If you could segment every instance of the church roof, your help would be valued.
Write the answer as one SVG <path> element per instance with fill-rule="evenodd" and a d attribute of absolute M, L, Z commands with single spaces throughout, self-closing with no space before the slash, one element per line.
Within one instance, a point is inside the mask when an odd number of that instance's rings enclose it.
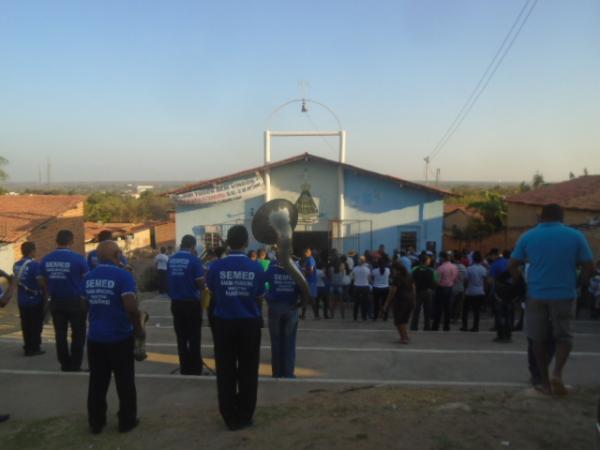
<path fill-rule="evenodd" d="M 394 176 L 383 174 L 345 163 L 313 155 L 309 153 L 306 153 L 257 167 L 234 173 L 230 175 L 210 179 L 187 185 L 172 191 L 168 194 L 175 195 L 182 194 L 199 189 L 218 184 L 253 174 L 258 172 L 263 176 L 265 169 L 271 170 L 278 167 L 283 166 L 300 161 L 311 161 L 320 162 L 337 166 L 341 165 L 345 169 L 368 175 L 386 179 L 400 185 L 400 186 L 423 190 L 444 196 L 454 195 L 448 191 L 433 187 L 405 180 Z"/>

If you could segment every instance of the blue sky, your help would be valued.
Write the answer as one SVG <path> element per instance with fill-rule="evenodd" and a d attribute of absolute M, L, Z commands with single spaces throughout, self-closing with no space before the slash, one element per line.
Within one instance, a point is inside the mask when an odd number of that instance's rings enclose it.
<path fill-rule="evenodd" d="M 101 2 L 19 1 L 0 1 L 0 154 L 9 160 L 8 172 L 12 181 L 37 180 L 38 167 L 51 157 L 54 181 L 117 180 L 197 180 L 261 164 L 263 129 L 334 129 L 335 123 L 327 113 L 314 107 L 306 117 L 295 107 L 286 108 L 266 124 L 270 112 L 284 101 L 301 96 L 298 80 L 309 81 L 309 95 L 334 109 L 348 132 L 348 162 L 409 179 L 423 179 L 423 157 L 430 153 L 475 85 L 523 5 L 525 0 L 318 1 L 291 2 L 105 1 Z M 446 180 L 524 180 L 539 170 L 550 180 L 565 179 L 570 171 L 600 173 L 600 3 L 595 0 L 540 0 L 508 56 L 464 123 L 433 164 Z M 335 139 L 307 138 L 275 142 L 274 160 L 306 151 L 335 159 Z"/>

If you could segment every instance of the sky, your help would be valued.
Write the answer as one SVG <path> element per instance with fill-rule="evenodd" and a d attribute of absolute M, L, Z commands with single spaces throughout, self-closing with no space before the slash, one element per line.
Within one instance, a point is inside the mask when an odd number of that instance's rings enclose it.
<path fill-rule="evenodd" d="M 89 2 L 0 0 L 0 155 L 10 161 L 5 168 L 11 181 L 35 181 L 50 159 L 52 181 L 199 180 L 240 171 L 263 163 L 263 130 L 337 130 L 337 124 L 329 112 L 313 103 L 305 115 L 295 103 L 268 118 L 281 103 L 307 95 L 334 110 L 347 134 L 347 162 L 369 169 L 413 180 L 424 179 L 424 157 L 430 154 L 475 86 L 526 0 L 260 1 L 115 1 Z M 440 169 L 441 180 L 529 181 L 537 170 L 549 181 L 566 179 L 570 173 L 600 173 L 600 3 L 596 0 L 539 0 L 526 25 L 468 117 L 430 166 Z M 336 138 L 276 139 L 272 151 L 274 161 L 306 151 L 336 160 Z M 309 83 L 305 95 L 299 83 L 302 79 Z"/>

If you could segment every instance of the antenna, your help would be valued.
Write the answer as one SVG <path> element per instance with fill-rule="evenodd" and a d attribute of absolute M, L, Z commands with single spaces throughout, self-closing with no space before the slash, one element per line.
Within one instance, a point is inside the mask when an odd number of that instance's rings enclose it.
<path fill-rule="evenodd" d="M 48 157 L 47 162 L 47 185 L 49 186 L 51 183 L 51 162 L 50 157 Z"/>
<path fill-rule="evenodd" d="M 42 183 L 42 174 L 41 167 L 42 166 L 38 165 L 38 185 L 41 185 Z"/>

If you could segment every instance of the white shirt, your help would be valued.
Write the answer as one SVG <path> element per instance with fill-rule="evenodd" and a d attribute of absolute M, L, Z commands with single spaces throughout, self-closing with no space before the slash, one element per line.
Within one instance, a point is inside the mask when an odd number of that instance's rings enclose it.
<path fill-rule="evenodd" d="M 371 271 L 367 265 L 368 264 L 364 264 L 356 267 L 352 270 L 352 277 L 354 280 L 354 285 L 358 287 L 362 287 L 369 286 L 369 280 L 371 273 Z"/>
<path fill-rule="evenodd" d="M 169 258 L 166 254 L 160 253 L 155 257 L 154 262 L 157 269 L 158 270 L 162 270 L 166 271 L 168 268 L 168 262 Z"/>
<path fill-rule="evenodd" d="M 380 268 L 376 268 L 372 270 L 373 284 L 373 288 L 389 288 L 389 283 L 390 269 L 386 267 L 382 275 Z"/>
<path fill-rule="evenodd" d="M 487 271 L 483 265 L 477 263 L 468 267 L 466 271 L 468 283 L 467 288 L 465 294 L 468 296 L 474 296 L 485 295 L 485 279 L 487 275 Z"/>
<path fill-rule="evenodd" d="M 323 270 L 319 269 L 316 270 L 317 278 L 317 288 L 321 287 L 322 288 L 326 286 L 325 279 L 325 273 Z"/>

